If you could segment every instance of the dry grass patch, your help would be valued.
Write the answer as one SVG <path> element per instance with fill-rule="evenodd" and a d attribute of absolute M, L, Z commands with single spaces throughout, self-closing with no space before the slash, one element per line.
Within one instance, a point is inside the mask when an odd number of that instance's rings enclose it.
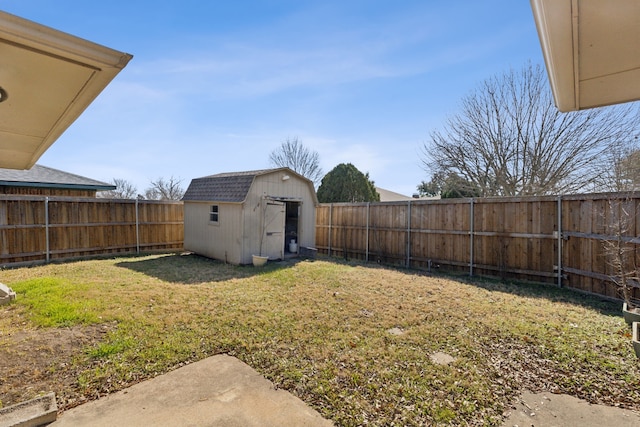
<path fill-rule="evenodd" d="M 195 256 L 159 255 L 143 257 L 78 262 L 2 271 L 0 280 L 17 290 L 18 301 L 2 311 L 0 323 L 0 359 L 13 348 L 17 334 L 25 328 L 45 334 L 59 329 L 109 325 L 108 332 L 78 346 L 61 361 L 43 358 L 41 371 L 49 372 L 51 380 L 43 385 L 63 397 L 62 405 L 69 407 L 210 355 L 225 352 L 242 359 L 280 387 L 291 391 L 339 425 L 412 425 L 437 424 L 499 425 L 504 412 L 523 388 L 566 393 L 600 403 L 640 409 L 640 369 L 630 346 L 628 329 L 621 318 L 619 305 L 553 288 L 523 284 L 482 281 L 473 282 L 367 265 L 339 263 L 327 260 L 271 265 L 264 269 L 230 266 Z M 6 404 L 32 397 L 34 377 L 27 375 L 0 381 L 0 399 Z M 448 364 L 437 364 L 429 356 L 439 351 L 455 358 Z M 43 287 L 56 302 L 51 307 L 42 297 Z M 72 382 L 56 383 L 59 376 L 73 378 Z"/>

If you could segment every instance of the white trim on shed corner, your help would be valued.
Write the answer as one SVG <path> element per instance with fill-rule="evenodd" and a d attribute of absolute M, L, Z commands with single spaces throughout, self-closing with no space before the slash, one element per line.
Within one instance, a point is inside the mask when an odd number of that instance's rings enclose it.
<path fill-rule="evenodd" d="M 3 64 L 0 70 L 0 85 L 4 98 L 0 104 L 0 168 L 30 169 L 41 156 L 80 115 L 99 94 L 128 63 L 132 56 L 10 14 L 0 11 L 0 54 Z"/>
<path fill-rule="evenodd" d="M 533 13 L 555 101 L 559 110 L 565 112 L 640 100 L 640 50 L 637 46 L 640 42 L 640 0 L 530 0 Z"/>

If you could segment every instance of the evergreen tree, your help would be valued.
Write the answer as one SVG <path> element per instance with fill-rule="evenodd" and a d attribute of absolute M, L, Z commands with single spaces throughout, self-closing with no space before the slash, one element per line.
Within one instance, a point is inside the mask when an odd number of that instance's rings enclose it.
<path fill-rule="evenodd" d="M 375 188 L 374 182 L 369 179 L 369 173 L 363 174 L 352 163 L 342 164 L 338 165 L 326 175 L 325 175 L 317 192 L 318 200 L 322 203 L 328 203 L 347 202 L 354 203 L 358 202 L 379 201 L 380 197 Z"/>

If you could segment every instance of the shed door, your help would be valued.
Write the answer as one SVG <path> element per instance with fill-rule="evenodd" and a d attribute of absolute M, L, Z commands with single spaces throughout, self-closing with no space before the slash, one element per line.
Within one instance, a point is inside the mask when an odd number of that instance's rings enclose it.
<path fill-rule="evenodd" d="M 285 222 L 286 214 L 285 203 L 277 201 L 268 200 L 266 207 L 264 220 L 265 220 L 264 226 L 265 234 L 264 239 L 265 255 L 269 257 L 269 259 L 283 259 Z"/>

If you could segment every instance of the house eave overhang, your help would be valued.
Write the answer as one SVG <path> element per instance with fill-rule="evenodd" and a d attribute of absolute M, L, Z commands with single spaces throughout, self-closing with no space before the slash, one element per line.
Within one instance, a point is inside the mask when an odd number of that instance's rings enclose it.
<path fill-rule="evenodd" d="M 638 47 L 640 43 L 640 3 L 636 0 L 530 0 L 551 87 L 556 105 L 561 112 L 573 111 L 633 101 L 640 99 L 640 51 Z"/>
<path fill-rule="evenodd" d="M 2 59 L 0 70 L 0 85 L 2 98 L 0 104 L 0 168 L 19 169 L 30 169 L 40 157 L 80 115 L 99 94 L 128 63 L 132 56 L 4 12 L 0 11 L 0 55 Z"/>

